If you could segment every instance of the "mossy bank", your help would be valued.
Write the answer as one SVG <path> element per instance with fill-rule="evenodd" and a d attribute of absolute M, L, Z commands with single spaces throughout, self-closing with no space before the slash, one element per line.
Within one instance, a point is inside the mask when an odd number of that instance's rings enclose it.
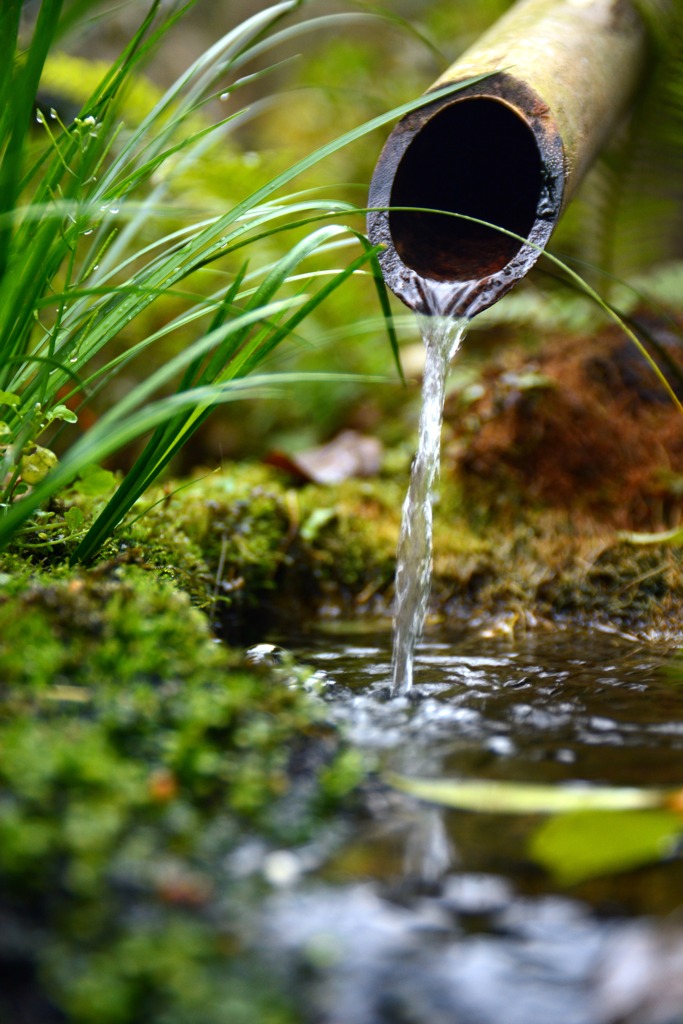
<path fill-rule="evenodd" d="M 149 492 L 94 564 L 70 566 L 69 559 L 105 496 L 78 485 L 41 514 L 0 559 L 0 1015 L 23 1024 L 162 1022 L 284 1022 L 297 1019 L 278 987 L 250 951 L 250 924 L 262 892 L 298 863 L 288 856 L 303 845 L 323 856 L 352 814 L 353 795 L 367 768 L 328 721 L 317 678 L 287 657 L 251 659 L 249 646 L 266 642 L 274 627 L 284 637 L 325 616 L 390 616 L 401 503 L 409 474 L 410 446 L 387 453 L 378 475 L 330 486 L 309 484 L 287 471 L 260 465 L 229 467 Z M 625 511 L 618 486 L 623 460 L 611 474 L 607 442 L 600 477 L 581 487 L 582 460 L 553 461 L 563 403 L 551 401 L 553 368 L 506 355 L 504 365 L 492 364 L 474 390 L 452 390 L 444 435 L 444 469 L 435 520 L 432 614 L 486 634 L 559 627 L 567 620 L 617 629 L 645 639 L 676 641 L 683 622 L 683 561 L 675 533 L 668 543 L 635 543 L 627 528 L 674 526 L 678 499 L 674 426 L 669 431 L 668 477 L 655 464 Z M 657 395 L 652 417 L 663 415 Z"/>

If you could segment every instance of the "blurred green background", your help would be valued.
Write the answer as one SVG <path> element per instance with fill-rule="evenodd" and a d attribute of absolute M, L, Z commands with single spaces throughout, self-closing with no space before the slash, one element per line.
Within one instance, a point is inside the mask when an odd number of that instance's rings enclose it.
<path fill-rule="evenodd" d="M 226 105 L 216 101 L 206 109 L 206 117 L 221 118 L 235 101 L 245 110 L 227 140 L 174 186 L 177 205 L 215 214 L 233 204 L 277 172 L 343 132 L 423 92 L 472 41 L 510 6 L 509 0 L 439 0 L 429 3 L 406 0 L 386 6 L 314 2 L 304 3 L 282 26 L 320 17 L 319 27 L 283 40 L 243 70 L 253 76 Z M 228 459 L 260 456 L 274 448 L 293 452 L 325 440 L 347 426 L 377 434 L 390 444 L 409 437 L 416 415 L 421 346 L 412 316 L 392 297 L 409 385 L 400 384 L 380 316 L 375 289 L 363 272 L 337 291 L 268 362 L 268 370 L 379 375 L 387 382 L 340 381 L 293 384 L 282 397 L 229 406 L 216 412 L 175 465 L 178 472 Z M 680 303 L 680 163 L 675 162 L 683 149 L 683 100 L 677 111 L 656 75 L 644 91 L 643 102 L 573 204 L 551 244 L 553 252 L 587 261 L 578 268 L 605 293 L 614 287 L 608 274 L 648 284 L 670 304 Z M 597 317 L 584 298 L 556 282 L 557 272 L 542 263 L 524 284 L 476 322 L 459 365 L 459 373 L 511 338 L 534 345 L 542 332 L 593 330 Z M 224 32 L 267 6 L 242 0 L 200 0 L 168 37 L 147 67 L 148 88 L 165 87 Z M 321 189 L 326 196 L 364 206 L 374 165 L 388 130 L 382 130 L 336 153 L 299 180 L 297 187 Z M 97 68 L 120 51 L 149 7 L 136 0 L 110 12 L 98 7 L 68 43 L 69 52 Z M 48 68 L 46 87 L 74 103 L 83 84 L 83 65 L 59 67 L 58 58 Z M 265 243 L 249 265 L 266 264 L 298 236 L 285 233 Z M 137 375 L 149 371 L 148 364 L 126 368 L 108 401 L 127 391 Z M 154 314 L 161 323 L 178 311 L 175 299 L 158 301 Z M 236 268 L 228 264 L 205 271 L 207 290 Z M 141 117 L 145 103 L 131 94 L 130 118 Z M 662 121 L 675 127 L 659 149 L 651 138 L 660 138 Z M 633 292 L 624 292 L 619 301 L 628 311 L 638 300 Z M 330 254 L 328 267 L 341 266 L 350 256 Z M 652 93 L 659 97 L 657 118 L 651 117 Z M 120 340 L 123 347 L 137 339 L 124 333 Z M 363 216 L 347 219 L 362 230 Z M 37 4 L 26 4 L 28 18 Z"/>

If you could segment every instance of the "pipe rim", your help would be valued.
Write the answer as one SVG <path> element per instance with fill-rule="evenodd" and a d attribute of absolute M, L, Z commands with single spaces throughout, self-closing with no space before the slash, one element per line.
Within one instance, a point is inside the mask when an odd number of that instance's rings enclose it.
<path fill-rule="evenodd" d="M 387 285 L 407 305 L 418 312 L 472 317 L 492 305 L 529 271 L 539 257 L 559 218 L 565 189 L 566 172 L 563 146 L 556 124 L 547 106 L 538 95 L 525 84 L 506 73 L 496 73 L 483 81 L 411 113 L 398 123 L 388 138 L 375 168 L 369 194 L 368 232 L 371 243 L 383 245 L 378 259 Z M 539 164 L 539 192 L 534 213 L 525 242 L 511 243 L 509 235 L 497 234 L 506 240 L 501 249 L 511 254 L 498 265 L 494 262 L 479 275 L 450 277 L 429 267 L 429 260 L 404 260 L 398 250 L 401 246 L 394 236 L 397 211 L 392 206 L 392 198 L 405 156 L 424 131 L 429 132 L 441 114 L 449 117 L 456 107 L 474 99 L 494 103 L 517 118 L 515 130 L 525 130 L 537 148 Z"/>

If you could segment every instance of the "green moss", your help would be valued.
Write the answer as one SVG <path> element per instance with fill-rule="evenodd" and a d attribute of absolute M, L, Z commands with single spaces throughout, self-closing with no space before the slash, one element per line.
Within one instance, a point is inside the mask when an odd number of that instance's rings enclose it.
<path fill-rule="evenodd" d="M 35 574 L 22 591 L 12 597 L 0 595 L 0 661 L 3 667 L 3 686 L 22 683 L 40 687 L 62 681 L 84 686 L 94 686 L 105 680 L 116 679 L 121 687 L 140 679 L 175 677 L 184 678 L 196 670 L 197 663 L 214 666 L 217 656 L 210 642 L 207 625 L 200 613 L 191 607 L 189 597 L 133 565 L 115 569 L 109 579 L 96 574 L 74 573 L 67 580 L 52 579 L 48 573 Z"/>
<path fill-rule="evenodd" d="M 189 592 L 197 604 L 206 607 L 215 603 L 240 611 L 257 606 L 264 592 L 272 590 L 279 570 L 286 558 L 291 525 L 285 490 L 278 482 L 257 471 L 232 471 L 210 475 L 160 501 L 123 533 L 130 545 L 142 547 L 146 560 Z M 148 506 L 154 502 L 156 496 L 153 492 L 144 502 Z"/>
<path fill-rule="evenodd" d="M 304 526 L 323 509 L 326 513 L 319 529 L 310 533 L 305 552 L 316 578 L 325 584 L 329 596 L 330 588 L 338 589 L 342 595 L 364 596 L 369 592 L 384 591 L 393 581 L 396 547 L 400 522 L 400 486 L 387 480 L 374 482 L 352 480 L 334 487 L 306 487 L 299 496 L 299 515 Z"/>
<path fill-rule="evenodd" d="M 130 639 L 127 658 L 108 650 L 106 637 L 127 631 L 126 600 L 104 600 L 137 567 L 139 601 L 143 579 L 168 582 L 177 603 L 181 592 L 242 644 L 247 635 L 261 640 L 269 622 L 315 615 L 321 606 L 351 615 L 362 608 L 390 615 L 396 546 L 407 477 L 404 459 L 395 477 L 295 488 L 287 475 L 263 466 L 231 466 L 175 490 L 159 488 L 146 497 L 120 531 L 118 551 L 88 574 L 72 575 L 63 563 L 53 561 L 48 574 L 58 587 L 53 596 L 55 621 L 68 622 L 85 618 L 102 639 L 92 665 L 106 675 L 115 660 L 118 671 L 131 678 L 147 656 L 153 658 L 154 638 L 147 645 L 141 626 Z M 680 622 L 681 567 L 676 549 L 652 547 L 642 551 L 621 543 L 615 530 L 588 517 L 527 500 L 511 483 L 505 492 L 469 475 L 454 474 L 446 465 L 434 514 L 434 581 L 432 590 L 434 610 L 459 615 L 497 614 L 508 608 L 529 615 L 615 618 L 624 625 L 661 623 L 664 606 Z M 45 632 L 41 620 L 33 615 L 29 589 L 21 603 L 26 641 L 20 655 L 17 646 L 6 641 L 8 665 L 13 673 L 25 669 L 32 678 L 64 671 L 71 674 L 79 650 L 66 655 Z M 12 594 L 45 571 L 34 560 L 43 552 L 32 549 L 31 560 L 10 559 L 0 581 L 0 593 Z M 174 650 L 173 618 L 181 609 L 174 606 L 167 618 L 149 595 L 142 619 L 156 618 L 165 652 Z M 104 621 L 97 611 L 87 612 L 88 592 L 108 609 Z M 81 495 L 85 529 L 93 511 Z M 13 615 L 0 601 L 0 626 Z M 54 511 L 54 523 L 69 510 L 65 504 Z"/>
<path fill-rule="evenodd" d="M 335 487 L 308 486 L 295 491 L 285 475 L 264 467 L 230 467 L 175 490 L 153 489 L 133 512 L 130 525 L 121 527 L 119 542 L 122 552 L 109 563 L 117 572 L 121 562 L 130 562 L 190 595 L 192 604 L 228 624 L 256 622 L 263 624 L 266 609 L 285 613 L 293 595 L 312 611 L 323 597 L 346 605 L 365 590 L 380 591 L 390 586 L 393 575 L 401 499 L 401 485 L 386 480 L 381 488 L 365 482 L 351 481 Z M 92 515 L 81 495 L 78 506 L 85 510 L 84 530 Z"/>
<path fill-rule="evenodd" d="M 225 911 L 246 892 L 226 867 L 231 854 L 256 833 L 266 846 L 306 842 L 325 826 L 325 816 L 358 778 L 334 731 L 324 723 L 320 705 L 303 691 L 292 666 L 250 668 L 213 639 L 206 619 L 172 583 L 135 564 L 109 564 L 61 578 L 38 568 L 13 576 L 6 572 L 0 614 L 0 900 L 13 946 L 0 942 L 0 956 L 40 975 L 34 990 L 74 1022 L 201 1021 L 289 1021 L 289 1012 L 275 989 L 243 953 L 242 914 Z M 0 1017 L 13 1020 L 19 1012 L 8 994 L 0 994 Z"/>
<path fill-rule="evenodd" d="M 251 624 L 263 630 L 268 617 L 314 615 L 321 605 L 351 614 L 366 608 L 390 615 L 400 515 L 407 479 L 404 462 L 395 477 L 294 489 L 286 475 L 263 466 L 228 467 L 174 493 L 148 496 L 145 507 L 162 500 L 122 532 L 123 553 L 111 561 L 109 571 L 120 572 L 119 561 L 127 559 L 189 594 L 192 603 L 232 628 L 234 637 Z M 434 563 L 433 604 L 436 610 L 459 615 L 497 614 L 507 609 L 528 615 L 614 618 L 624 625 L 660 622 L 664 605 L 679 621 L 683 617 L 673 598 L 682 592 L 680 560 L 676 550 L 658 547 L 641 550 L 621 543 L 613 527 L 526 499 L 511 486 L 503 493 L 485 481 L 465 480 L 445 469 L 434 514 Z M 52 655 L 36 654 L 50 664 Z"/>

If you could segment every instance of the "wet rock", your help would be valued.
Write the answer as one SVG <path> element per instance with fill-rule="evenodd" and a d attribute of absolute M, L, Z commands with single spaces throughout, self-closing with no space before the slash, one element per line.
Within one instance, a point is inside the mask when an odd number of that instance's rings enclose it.
<path fill-rule="evenodd" d="M 446 880 L 441 900 L 444 905 L 459 915 L 488 915 L 502 910 L 508 906 L 512 898 L 512 889 L 507 880 L 494 875 L 480 874 L 452 875 Z"/>
<path fill-rule="evenodd" d="M 599 1021 L 609 1024 L 679 1024 L 683 1017 L 683 927 L 638 920 L 625 925 L 616 932 L 607 944 L 598 970 L 596 984 L 596 1010 Z"/>
<path fill-rule="evenodd" d="M 683 932 L 670 933 L 651 924 L 599 921 L 579 902 L 559 898 L 513 899 L 508 886 L 499 878 L 465 875 L 449 877 L 441 903 L 461 915 L 500 909 L 499 934 L 463 934 L 455 923 L 448 930 L 428 899 L 422 898 L 412 907 L 388 902 L 372 886 L 356 886 L 340 890 L 317 889 L 302 896 L 291 895 L 271 905 L 271 927 L 279 934 L 274 942 L 304 985 L 306 1020 L 335 1024 L 521 1024 L 679 1024 L 683 1010 Z"/>
<path fill-rule="evenodd" d="M 322 887 L 273 899 L 268 910 L 268 943 L 281 968 L 292 973 L 301 989 L 304 1020 L 328 1024 L 531 1024 L 601 1024 L 608 1019 L 596 1017 L 593 976 L 596 960 L 606 952 L 612 933 L 610 924 L 594 919 L 580 903 L 552 898 L 512 901 L 506 886 L 474 875 L 448 878 L 441 901 L 422 898 L 400 906 L 386 899 L 372 885 L 359 885 L 333 890 Z M 458 913 L 469 914 L 475 906 L 479 909 L 502 908 L 499 925 L 507 924 L 507 934 L 464 934 L 457 919 Z M 447 907 L 457 913 L 448 926 L 435 910 Z"/>

